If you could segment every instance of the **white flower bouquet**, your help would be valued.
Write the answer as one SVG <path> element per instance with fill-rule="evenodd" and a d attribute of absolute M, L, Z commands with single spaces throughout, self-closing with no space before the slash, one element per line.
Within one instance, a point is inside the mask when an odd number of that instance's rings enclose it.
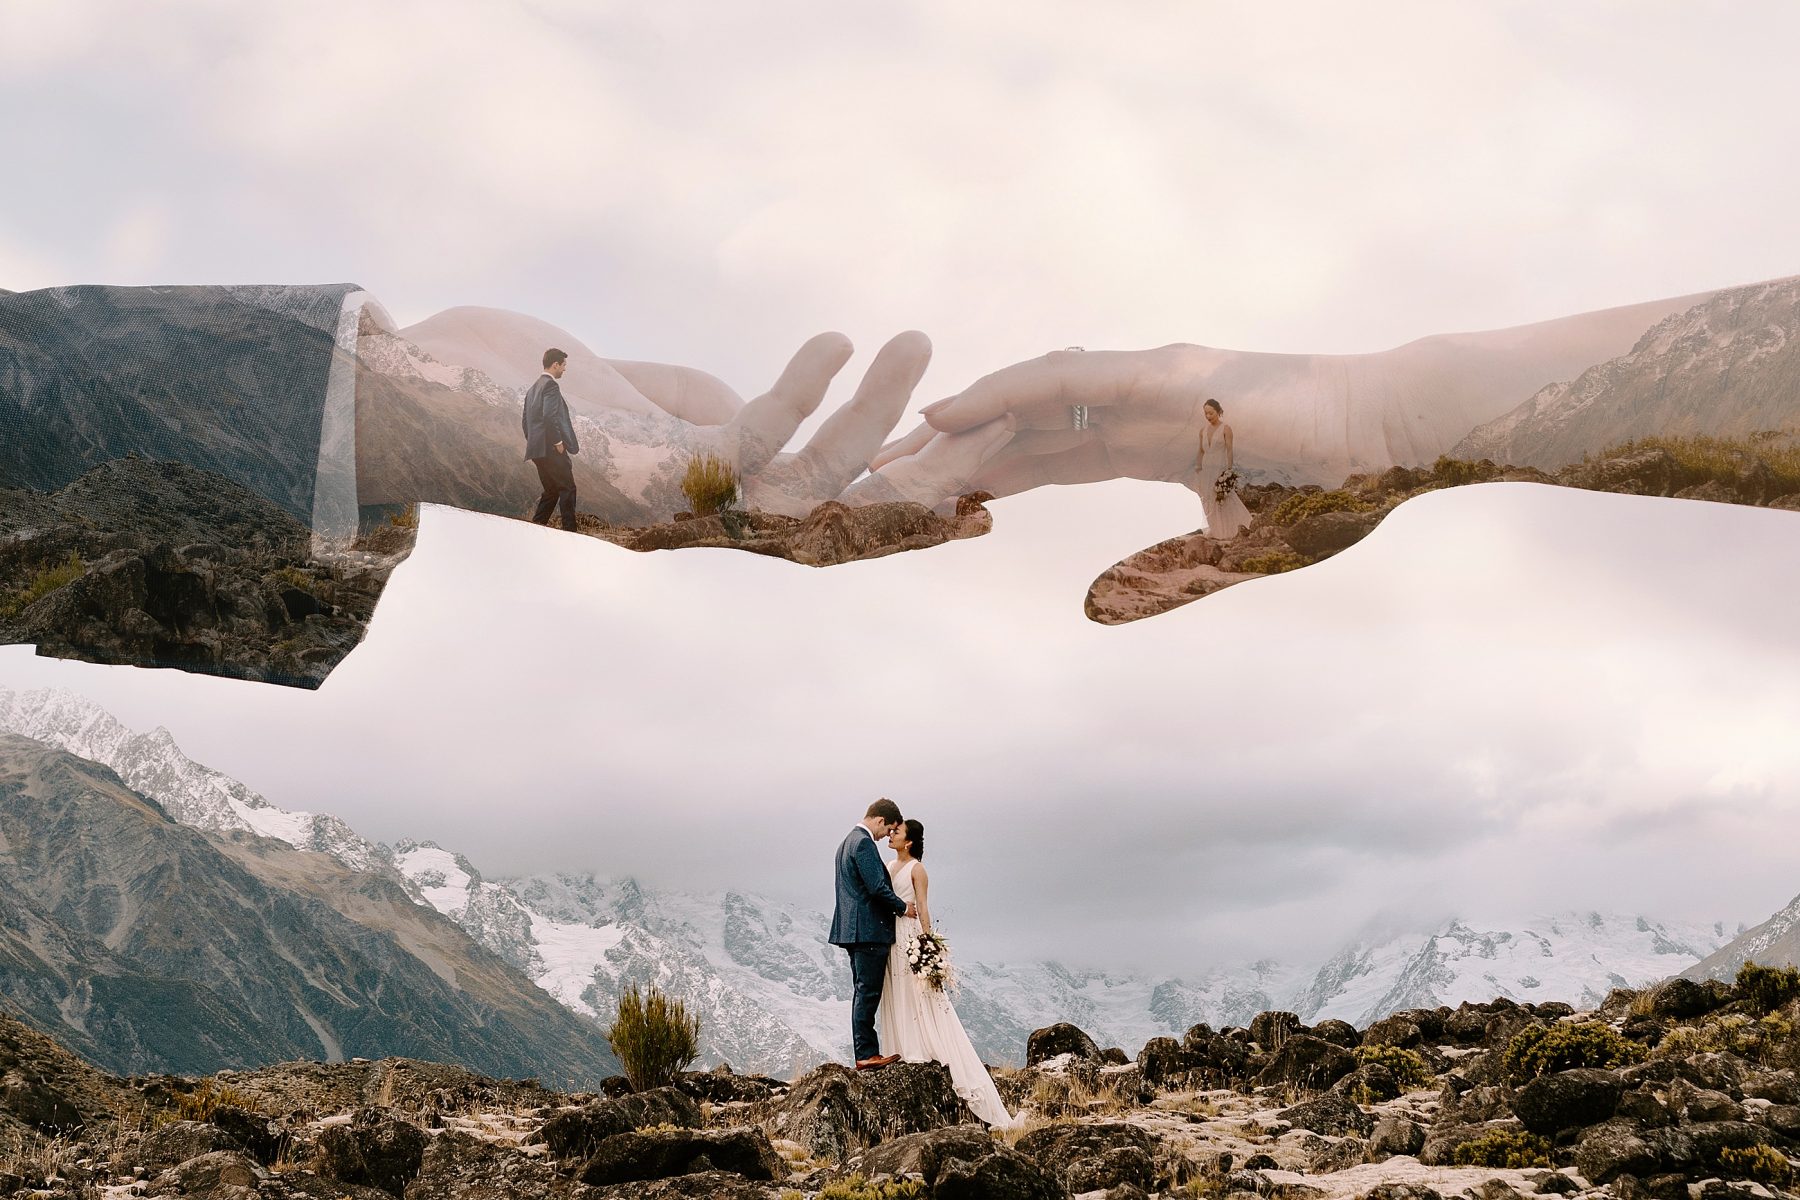
<path fill-rule="evenodd" d="M 1222 503 L 1228 495 L 1239 490 L 1242 482 L 1238 471 L 1233 467 L 1221 473 L 1216 479 L 1214 484 L 1215 500 Z"/>
<path fill-rule="evenodd" d="M 920 978 L 930 990 L 942 992 L 955 986 L 955 978 L 947 942 L 940 933 L 922 932 L 908 936 L 904 950 L 909 970 Z"/>

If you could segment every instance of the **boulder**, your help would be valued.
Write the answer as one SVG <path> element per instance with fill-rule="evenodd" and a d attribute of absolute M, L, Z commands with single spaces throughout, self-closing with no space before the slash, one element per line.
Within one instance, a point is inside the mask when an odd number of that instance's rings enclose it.
<path fill-rule="evenodd" d="M 1374 1128 L 1374 1118 L 1343 1095 L 1328 1094 L 1281 1110 L 1276 1115 L 1277 1119 L 1290 1123 L 1293 1127 L 1331 1135 L 1355 1134 L 1361 1136 L 1368 1136 Z"/>
<path fill-rule="evenodd" d="M 1144 1082 L 1153 1087 L 1184 1078 L 1191 1070 L 1192 1060 L 1181 1044 L 1171 1037 L 1157 1037 L 1149 1040 L 1140 1051 L 1136 1063 Z"/>
<path fill-rule="evenodd" d="M 1286 1037 L 1257 1077 L 1257 1083 L 1263 1085 L 1291 1084 L 1304 1088 L 1324 1090 L 1360 1065 L 1356 1056 L 1342 1047 L 1304 1033 L 1297 1033 Z"/>
<path fill-rule="evenodd" d="M 1250 1040 L 1267 1051 L 1278 1051 L 1288 1038 L 1304 1030 L 1304 1025 L 1295 1013 L 1283 1011 L 1265 1011 L 1253 1017 L 1248 1027 Z"/>
<path fill-rule="evenodd" d="M 918 1175 L 932 1196 L 973 1200 L 991 1196 L 998 1200 L 1064 1200 L 1069 1194 L 1056 1174 L 1020 1151 L 1004 1148 L 978 1123 L 906 1135 L 889 1141 L 851 1159 L 844 1169 L 873 1179 L 886 1175 Z"/>
<path fill-rule="evenodd" d="M 268 1178 L 267 1172 L 245 1155 L 232 1151 L 214 1151 L 188 1160 L 167 1169 L 151 1182 L 146 1194 L 154 1196 L 171 1196 L 203 1198 L 253 1196 L 262 1181 Z"/>
<path fill-rule="evenodd" d="M 666 1124 L 698 1129 L 703 1123 L 699 1106 L 685 1088 L 663 1087 L 593 1102 L 575 1110 L 560 1112 L 550 1118 L 538 1131 L 526 1139 L 527 1144 L 546 1143 L 553 1158 L 569 1168 L 587 1161 L 605 1138 L 647 1127 Z"/>
<path fill-rule="evenodd" d="M 1417 1156 L 1423 1148 L 1425 1141 L 1425 1132 L 1419 1124 L 1405 1117 L 1394 1114 L 1386 1114 L 1375 1121 L 1368 1143 L 1368 1148 L 1371 1154 L 1383 1156 L 1400 1155 Z"/>
<path fill-rule="evenodd" d="M 773 1200 L 778 1194 L 767 1186 L 728 1172 L 709 1171 L 688 1174 L 655 1181 L 637 1181 L 586 1190 L 582 1200 Z"/>
<path fill-rule="evenodd" d="M 1155 1185 L 1155 1158 L 1158 1144 L 1147 1131 L 1122 1121 L 1086 1125 L 1060 1124 L 1039 1128 L 1021 1137 L 1014 1148 L 1060 1176 L 1068 1191 L 1075 1194 L 1109 1188 L 1128 1183 L 1147 1190 Z"/>
<path fill-rule="evenodd" d="M 244 1148 L 225 1131 L 209 1123 L 181 1120 L 164 1125 L 144 1135 L 133 1154 L 129 1166 L 139 1166 L 152 1171 L 172 1166 L 213 1152 L 224 1151 L 242 1152 Z"/>
<path fill-rule="evenodd" d="M 1101 1052 L 1093 1039 L 1075 1025 L 1064 1022 L 1037 1030 L 1030 1034 L 1027 1042 L 1026 1065 L 1031 1066 L 1066 1053 L 1085 1059 L 1099 1060 Z"/>
<path fill-rule="evenodd" d="M 1311 1030 L 1312 1035 L 1346 1048 L 1353 1049 L 1361 1044 L 1362 1036 L 1351 1023 L 1336 1019 L 1329 1019 L 1313 1026 Z"/>
<path fill-rule="evenodd" d="M 569 1180 L 546 1162 L 454 1129 L 437 1134 L 429 1143 L 422 1158 L 419 1175 L 405 1189 L 405 1200 L 562 1200 L 568 1193 Z"/>
<path fill-rule="evenodd" d="M 1295 552 L 1309 558 L 1323 558 L 1347 548 L 1366 537 L 1380 522 L 1386 512 L 1378 510 L 1361 512 L 1339 511 L 1313 514 L 1282 530 L 1282 537 Z"/>
<path fill-rule="evenodd" d="M 752 1180 L 772 1180 L 786 1175 L 786 1169 L 766 1135 L 758 1128 L 744 1127 L 725 1130 L 646 1130 L 617 1134 L 602 1141 L 578 1174 L 583 1183 L 600 1186 L 724 1170 Z"/>
<path fill-rule="evenodd" d="M 1645 1132 L 1622 1120 L 1612 1119 L 1593 1126 L 1585 1132 L 1575 1150 L 1574 1161 L 1581 1174 L 1593 1184 L 1606 1184 L 1625 1174 L 1641 1176 L 1657 1171 L 1664 1160 L 1659 1145 L 1644 1137 Z"/>
<path fill-rule="evenodd" d="M 420 1127 L 399 1119 L 381 1108 L 367 1108 L 357 1111 L 350 1124 L 329 1127 L 320 1134 L 314 1148 L 311 1167 L 324 1179 L 373 1187 L 397 1197 L 404 1195 L 408 1183 L 418 1176 L 428 1137 Z"/>
<path fill-rule="evenodd" d="M 1599 1123 L 1613 1116 L 1624 1088 L 1619 1076 L 1613 1071 L 1583 1068 L 1562 1071 L 1534 1079 L 1520 1089 L 1513 1101 L 1514 1111 L 1527 1130 L 1553 1139 L 1563 1131 Z"/>
<path fill-rule="evenodd" d="M 1441 1117 L 1427 1132 L 1426 1139 L 1418 1154 L 1419 1162 L 1428 1165 L 1451 1165 L 1457 1147 L 1497 1132 L 1522 1132 L 1522 1125 L 1514 1118 L 1475 1123 L 1447 1122 Z"/>
<path fill-rule="evenodd" d="M 796 1081 L 786 1094 L 745 1109 L 746 1119 L 767 1129 L 772 1136 L 797 1141 L 817 1157 L 840 1162 L 862 1149 L 891 1138 L 976 1121 L 954 1089 L 947 1069 L 941 1063 L 900 1063 L 877 1070 L 858 1072 L 836 1063 L 823 1065 Z"/>
<path fill-rule="evenodd" d="M 1717 1007 L 1709 990 L 1696 981 L 1677 976 L 1664 981 L 1649 990 L 1650 1015 L 1667 1019 L 1680 1020 L 1701 1016 Z"/>
<path fill-rule="evenodd" d="M 1393 1182 L 1379 1184 L 1359 1196 L 1357 1200 L 1443 1200 L 1441 1194 L 1427 1185 L 1418 1183 Z"/>
<path fill-rule="evenodd" d="M 1395 1098 L 1401 1094 L 1401 1086 L 1393 1071 L 1379 1062 L 1365 1063 L 1341 1078 L 1330 1087 L 1332 1094 L 1344 1095 L 1363 1103 L 1378 1103 Z"/>
<path fill-rule="evenodd" d="M 1398 1014 L 1394 1014 L 1373 1023 L 1362 1034 L 1362 1044 L 1369 1046 L 1390 1045 L 1405 1048 L 1412 1048 L 1421 1045 L 1425 1039 L 1418 1024 L 1409 1018 Z M 1486 1028 L 1485 1017 L 1482 1017 L 1482 1031 Z"/>

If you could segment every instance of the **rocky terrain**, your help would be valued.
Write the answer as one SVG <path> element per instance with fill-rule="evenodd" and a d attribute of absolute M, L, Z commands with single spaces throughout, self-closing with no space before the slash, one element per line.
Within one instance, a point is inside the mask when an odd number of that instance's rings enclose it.
<path fill-rule="evenodd" d="M 1572 379 L 1547 386 L 1509 413 L 1475 428 L 1449 451 L 1451 458 L 1486 459 L 1556 471 L 1602 449 L 1634 439 L 1658 436 L 1746 437 L 1760 430 L 1788 428 L 1800 420 L 1800 277 L 1719 291 L 1687 311 L 1667 317 L 1648 329 L 1627 354 L 1591 367 Z"/>
<path fill-rule="evenodd" d="M 0 488 L 0 643 L 32 643 L 40 654 L 100 663 L 154 666 L 313 688 L 361 641 L 387 578 L 413 547 L 417 525 L 382 522 L 345 549 L 315 556 L 309 528 L 268 498 L 222 475 L 177 462 L 158 462 L 129 455 L 97 465 L 53 493 Z"/>
<path fill-rule="evenodd" d="M 1536 468 L 1441 457 L 1429 468 L 1392 467 L 1380 473 L 1351 475 L 1336 489 L 1268 484 L 1246 486 L 1240 493 L 1252 515 L 1252 524 L 1233 539 L 1218 540 L 1198 531 L 1166 540 L 1132 555 L 1102 572 L 1090 586 L 1084 605 L 1088 618 L 1106 625 L 1122 624 L 1171 610 L 1237 583 L 1305 567 L 1349 548 L 1374 531 L 1388 513 L 1412 497 L 1443 488 L 1490 482 L 1529 482 L 1627 494 L 1715 501 L 1800 511 L 1800 435 L 1770 430 L 1740 440 L 1649 438 L 1623 443 L 1550 474 Z"/>
<path fill-rule="evenodd" d="M 620 1077 L 578 1094 L 410 1059 L 290 1064 L 206 1076 L 106 1076 L 44 1036 L 0 1015 L 0 1191 L 26 1196 L 352 1197 L 356 1199 L 719 1197 L 753 1200 L 871 1200 L 900 1196 L 1037 1200 L 1202 1196 L 1291 1200 L 1510 1200 L 1529 1196 L 1677 1200 L 1794 1197 L 1800 1141 L 1800 974 L 1750 969 L 1733 984 L 1672 979 L 1643 992 L 1616 990 L 1594 1011 L 1504 1001 L 1399 1012 L 1362 1030 L 1337 1020 L 1307 1026 L 1292 1012 L 1259 1012 L 1245 1027 L 1195 1027 L 1136 1049 L 1101 1048 L 1074 1024 L 1032 1031 L 1023 1068 L 993 1072 L 1019 1125 L 991 1131 L 971 1118 L 938 1063 L 903 1064 L 867 1074 L 829 1063 L 788 1082 L 716 1069 L 637 1093 Z"/>

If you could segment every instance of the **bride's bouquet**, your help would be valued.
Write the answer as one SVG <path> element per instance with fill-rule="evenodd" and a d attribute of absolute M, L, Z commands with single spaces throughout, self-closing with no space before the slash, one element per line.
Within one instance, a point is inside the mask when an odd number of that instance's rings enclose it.
<path fill-rule="evenodd" d="M 909 968 L 930 990 L 942 992 L 956 985 L 947 942 L 940 933 L 932 932 L 921 932 L 909 936 L 904 947 Z"/>
<path fill-rule="evenodd" d="M 1238 491 L 1241 485 L 1241 478 L 1234 466 L 1221 473 L 1216 479 L 1214 484 L 1215 500 L 1222 503 L 1228 495 Z"/>

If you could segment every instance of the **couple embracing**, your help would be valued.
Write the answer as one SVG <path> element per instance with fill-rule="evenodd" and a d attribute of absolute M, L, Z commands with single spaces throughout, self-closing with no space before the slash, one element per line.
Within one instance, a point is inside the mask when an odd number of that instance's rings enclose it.
<path fill-rule="evenodd" d="M 871 805 L 840 846 L 836 858 L 836 904 L 829 940 L 849 953 L 853 983 L 852 1028 L 856 1069 L 869 1070 L 899 1062 L 941 1061 L 948 1069 L 956 1090 L 982 1122 L 999 1127 L 1015 1123 L 943 990 L 932 987 L 908 965 L 907 944 L 931 932 L 927 877 L 922 865 L 924 834 L 921 822 L 904 819 L 894 801 L 882 798 Z M 885 865 L 875 843 L 884 840 L 897 856 Z M 902 953 L 892 953 L 898 940 Z"/>

